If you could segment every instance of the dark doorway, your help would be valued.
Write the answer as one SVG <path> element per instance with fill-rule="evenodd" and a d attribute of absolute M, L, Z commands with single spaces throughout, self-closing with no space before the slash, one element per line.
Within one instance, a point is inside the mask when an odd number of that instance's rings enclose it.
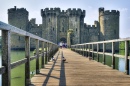
<path fill-rule="evenodd" d="M 66 43 L 66 38 L 62 37 L 61 39 L 60 37 L 60 42 L 63 41 L 61 42 Z"/>

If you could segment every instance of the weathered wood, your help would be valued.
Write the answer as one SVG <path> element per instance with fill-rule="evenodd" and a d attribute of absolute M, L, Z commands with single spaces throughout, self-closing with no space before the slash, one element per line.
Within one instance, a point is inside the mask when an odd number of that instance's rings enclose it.
<path fill-rule="evenodd" d="M 37 54 L 36 63 L 36 74 L 39 74 L 40 70 L 39 72 L 39 41 L 40 40 L 36 39 L 36 56 Z"/>
<path fill-rule="evenodd" d="M 44 60 L 44 51 L 45 53 L 44 49 L 45 45 L 44 47 L 44 42 L 42 42 L 42 58 L 41 63 L 41 67 L 44 68 L 44 63 L 45 65 Z"/>
<path fill-rule="evenodd" d="M 12 63 L 11 64 L 11 69 L 13 69 L 14 68 L 27 62 L 27 58 L 24 58 L 24 59 L 16 61 Z"/>
<path fill-rule="evenodd" d="M 11 32 L 6 30 L 2 30 L 2 66 L 6 67 L 4 68 L 6 69 L 4 74 L 2 74 L 2 86 L 11 86 L 11 72 L 10 69 L 11 71 L 10 63 L 11 59 L 10 58 L 10 53 L 11 49 L 10 42 L 11 39 L 10 38 Z"/>
<path fill-rule="evenodd" d="M 112 42 L 112 68 L 115 69 L 115 59 L 114 55 L 115 51 L 114 44 L 116 43 Z"/>
<path fill-rule="evenodd" d="M 99 49 L 99 44 L 97 42 L 97 60 L 99 63 L 99 53 L 98 55 Z"/>
<path fill-rule="evenodd" d="M 105 64 L 105 43 L 103 43 L 103 62 L 101 63 Z"/>
<path fill-rule="evenodd" d="M 37 58 L 36 54 L 35 56 L 31 56 L 30 58 L 30 62 L 31 61 Z"/>
<path fill-rule="evenodd" d="M 21 29 L 11 25 L 4 23 L 0 21 L 0 30 L 8 30 L 15 33 L 20 34 L 18 35 L 28 36 L 35 39 L 40 39 L 38 40 L 42 41 L 54 44 L 53 42 L 47 40 L 35 35 L 25 31 Z"/>
<path fill-rule="evenodd" d="M 93 52 L 94 50 L 94 44 L 92 44 L 92 50 Z M 92 58 L 94 61 L 94 53 L 92 52 Z"/>
<path fill-rule="evenodd" d="M 47 52 L 48 54 L 47 49 L 47 42 L 45 42 L 45 64 L 47 64 Z"/>
<path fill-rule="evenodd" d="M 125 73 L 128 74 L 129 74 L 129 58 L 128 60 L 129 52 L 129 41 L 125 41 Z"/>
<path fill-rule="evenodd" d="M 27 86 L 31 84 L 30 75 L 30 38 L 31 37 L 27 36 L 25 38 L 25 57 L 27 60 L 27 62 L 25 64 L 25 86 Z"/>
<path fill-rule="evenodd" d="M 36 73 L 39 73 L 39 56 L 43 54 L 39 54 L 39 41 L 43 41 L 47 43 L 54 44 L 54 46 L 58 46 L 56 44 L 50 41 L 44 39 L 40 37 L 30 33 L 18 28 L 8 24 L 4 23 L 0 21 L 0 30 L 2 30 L 2 67 L 0 69 L 0 74 L 4 74 L 2 76 L 2 86 L 10 86 L 11 84 L 11 78 L 10 74 L 11 70 L 12 69 L 22 64 L 26 63 L 25 66 L 25 86 L 28 86 L 30 83 L 30 61 L 36 58 Z M 10 40 L 11 40 L 10 37 L 10 33 L 16 33 L 16 34 L 24 36 L 26 41 L 25 47 L 25 51 L 26 55 L 25 54 L 25 59 L 20 60 L 12 63 L 10 65 L 10 51 L 11 47 L 10 43 L 11 45 Z M 37 43 L 37 51 L 36 49 L 37 55 L 30 58 L 30 38 L 36 39 Z"/>
<path fill-rule="evenodd" d="M 117 70 L 114 70 L 110 67 L 106 65 L 102 65 L 102 64 L 95 61 L 89 61 L 88 58 L 84 58 L 84 57 L 74 52 L 73 52 L 69 49 L 62 49 L 64 57 L 66 58 L 66 62 L 64 63 L 62 63 L 61 54 L 62 56 L 61 52 L 58 57 L 58 58 L 55 63 L 53 62 L 52 61 L 45 65 L 46 68 L 45 69 L 41 69 L 41 73 L 37 75 L 33 76 L 31 80 L 34 85 L 35 86 L 130 86 L 130 76 L 123 73 Z M 53 57 L 57 58 L 57 54 Z"/>
<path fill-rule="evenodd" d="M 4 66 L 0 67 L 0 74 L 1 74 L 5 73 L 5 69 L 6 70 Z"/>

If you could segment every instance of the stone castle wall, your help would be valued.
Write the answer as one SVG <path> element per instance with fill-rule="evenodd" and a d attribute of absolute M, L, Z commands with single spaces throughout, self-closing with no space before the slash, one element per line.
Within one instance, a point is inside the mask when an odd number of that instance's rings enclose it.
<path fill-rule="evenodd" d="M 59 43 L 60 41 L 67 42 L 67 32 L 70 30 L 74 30 L 72 31 L 73 36 L 71 40 L 72 42 L 72 44 L 76 44 L 90 42 L 100 41 L 107 40 L 118 39 L 119 37 L 119 11 L 114 10 L 110 11 L 108 10 L 104 10 L 104 8 L 99 8 L 99 21 L 95 21 L 94 24 L 95 25 L 88 25 L 84 23 L 85 13 L 86 15 L 85 10 L 78 9 L 74 8 L 72 9 L 62 10 L 59 8 L 50 8 L 41 9 L 42 23 L 43 24 L 38 25 L 35 23 L 36 19 L 34 18 L 32 18 L 29 22 L 28 18 L 28 14 L 29 14 L 27 10 L 23 8 L 18 9 L 18 8 L 15 7 L 8 10 L 8 18 L 9 24 L 10 24 L 22 29 L 39 36 L 51 41 L 55 43 Z M 15 35 L 13 37 L 12 35 L 12 40 L 17 39 L 16 45 L 12 45 L 12 48 L 23 48 L 24 46 L 23 44 L 24 40 L 25 39 Z M 31 44 L 31 47 L 35 47 L 34 40 L 30 41 L 34 43 Z M 108 44 L 105 48 L 110 49 L 109 45 Z M 116 44 L 116 49 L 118 49 L 118 44 Z M 103 48 L 101 47 L 100 47 L 101 49 Z M 22 22 L 19 22 L 20 21 Z"/>
<path fill-rule="evenodd" d="M 99 15 L 100 29 L 100 40 L 102 41 L 106 40 L 119 39 L 119 17 L 120 15 L 119 11 L 114 10 L 108 11 L 110 10 L 104 10 L 104 8 L 99 8 Z M 106 46 L 107 47 L 105 48 L 110 50 L 111 48 L 111 44 L 107 44 Z M 116 50 L 120 49 L 119 48 L 119 44 L 117 43 L 115 47 Z"/>

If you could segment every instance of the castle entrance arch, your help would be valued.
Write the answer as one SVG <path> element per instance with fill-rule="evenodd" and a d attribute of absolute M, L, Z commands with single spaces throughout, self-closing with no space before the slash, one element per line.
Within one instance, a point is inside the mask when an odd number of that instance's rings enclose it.
<path fill-rule="evenodd" d="M 66 43 L 66 41 L 67 43 L 66 38 L 62 37 L 61 39 L 60 37 L 60 42 Z"/>

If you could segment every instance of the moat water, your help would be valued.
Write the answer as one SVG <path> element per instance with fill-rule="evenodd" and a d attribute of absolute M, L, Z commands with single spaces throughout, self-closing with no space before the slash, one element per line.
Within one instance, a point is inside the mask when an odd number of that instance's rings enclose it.
<path fill-rule="evenodd" d="M 24 66 L 26 65 L 22 64 L 24 65 L 21 65 L 11 70 L 11 86 L 24 86 L 25 71 L 25 67 Z M 11 62 L 13 62 L 24 58 L 25 56 L 25 52 L 23 51 L 19 51 L 15 52 L 17 51 L 12 51 L 11 54 Z M 125 59 L 121 58 L 117 58 L 115 59 L 116 69 L 122 72 L 125 72 Z M 30 67 L 31 71 L 30 73 L 31 77 L 35 74 L 35 67 L 36 69 L 35 64 L 36 60 L 32 60 L 31 63 L 31 69 Z M 112 62 L 111 61 L 111 57 L 110 56 L 106 56 L 106 62 L 105 60 L 106 65 L 111 66 Z M 99 55 L 100 57 L 99 61 L 102 62 L 102 57 L 103 56 Z M 1 83 L 1 74 L 0 77 L 0 86 L 2 86 Z M 0 56 L 0 67 L 1 65 L 1 54 Z M 31 54 L 32 55 L 33 55 L 32 51 Z M 96 61 L 96 58 L 95 59 Z M 129 62 L 130 64 L 130 61 Z"/>

